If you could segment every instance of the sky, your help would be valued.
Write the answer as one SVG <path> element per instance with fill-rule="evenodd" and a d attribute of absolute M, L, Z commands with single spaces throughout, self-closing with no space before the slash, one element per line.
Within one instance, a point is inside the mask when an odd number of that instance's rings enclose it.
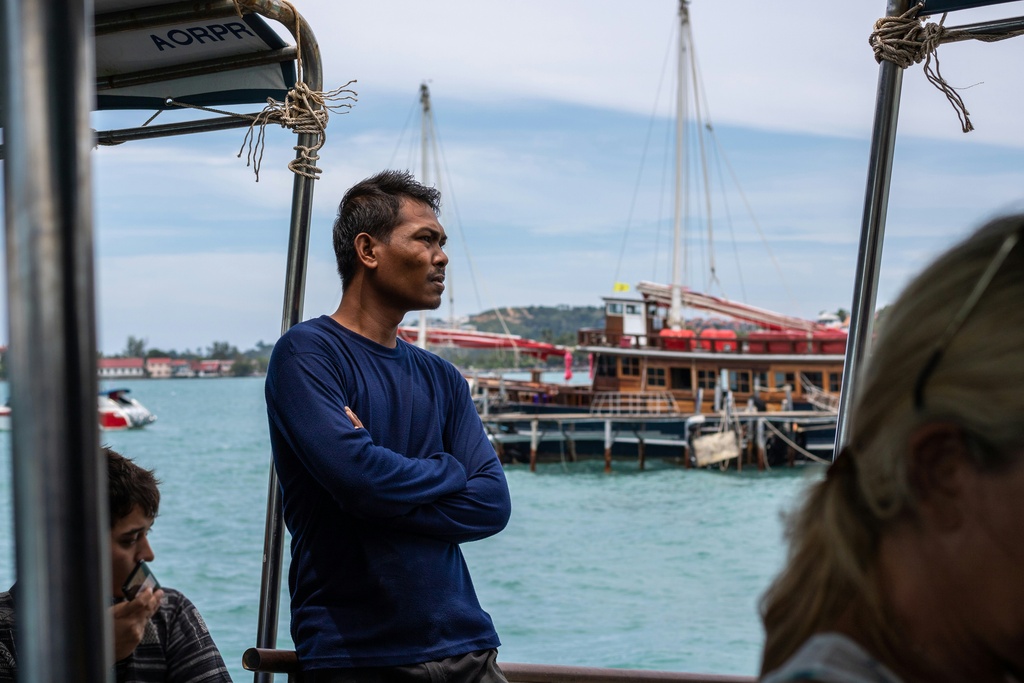
<path fill-rule="evenodd" d="M 347 187 L 385 167 L 419 169 L 419 84 L 430 86 L 441 160 L 442 220 L 449 234 L 449 299 L 437 314 L 454 318 L 498 306 L 599 305 L 617 282 L 670 281 L 672 201 L 669 174 L 677 0 L 521 0 L 510 4 L 471 0 L 293 0 L 316 34 L 323 57 L 326 89 L 353 83 L 359 99 L 348 114 L 331 116 L 316 186 L 304 318 L 334 311 L 341 294 L 329 234 L 337 204 Z M 803 318 L 851 306 L 878 72 L 867 38 L 887 4 L 880 0 L 829 3 L 691 0 L 690 11 L 707 119 L 714 127 L 719 155 L 708 154 L 712 184 L 713 248 L 696 218 L 689 232 L 683 284 Z M 238 153 L 244 130 L 135 142 L 94 152 L 99 349 L 110 355 L 124 350 L 128 336 L 143 338 L 152 349 L 201 350 L 220 340 L 245 349 L 280 335 L 291 185 L 292 133 L 270 128 L 259 183 Z M 976 131 L 964 135 L 954 111 L 916 65 L 905 72 L 878 304 L 891 301 L 912 275 L 942 250 L 997 213 L 1024 208 L 1024 133 L 1019 124 L 1022 101 L 1021 71 L 1024 37 L 993 44 L 961 43 L 940 47 L 942 73 L 967 102 Z M 1023 2 L 950 15 L 946 25 L 1024 14 Z M 148 113 L 98 114 L 96 128 L 140 124 Z M 691 204 L 697 214 L 705 202 L 694 193 Z"/>

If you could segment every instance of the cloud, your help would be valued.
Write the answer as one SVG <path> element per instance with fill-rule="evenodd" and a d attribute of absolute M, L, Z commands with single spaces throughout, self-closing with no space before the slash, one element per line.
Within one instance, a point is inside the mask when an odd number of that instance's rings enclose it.
<path fill-rule="evenodd" d="M 649 114 L 676 31 L 678 1 L 666 0 L 626 3 L 615 0 L 522 0 L 512 5 L 456 0 L 428 5 L 412 0 L 335 2 L 331 0 L 307 0 L 299 7 L 320 35 L 327 77 L 333 82 L 357 78 L 370 95 L 382 89 L 412 92 L 421 80 L 429 79 L 464 101 L 510 101 L 526 98 Z M 860 137 L 871 128 L 878 69 L 867 40 L 875 22 L 886 10 L 883 2 L 832 3 L 814 10 L 801 3 L 765 3 L 761 0 L 695 0 L 690 3 L 693 36 L 713 119 L 720 122 L 765 129 Z M 1022 145 L 1024 141 L 1014 114 L 1020 101 L 1019 74 L 998 65 L 1017 63 L 1023 49 L 1018 39 L 995 44 L 961 43 L 940 47 L 944 75 L 957 87 L 981 84 L 963 93 L 979 125 L 977 140 Z M 917 134 L 952 139 L 960 135 L 953 111 L 916 66 L 906 72 L 903 124 Z M 1020 2 L 956 13 L 947 20 L 947 26 L 1012 15 Z"/>
<path fill-rule="evenodd" d="M 457 310 L 467 314 L 483 307 L 540 304 L 598 304 L 614 282 L 667 277 L 671 216 L 671 89 L 677 0 L 624 3 L 619 0 L 522 0 L 516 3 L 303 0 L 298 6 L 318 35 L 328 88 L 356 78 L 359 101 L 348 115 L 331 117 L 314 194 L 306 315 L 332 312 L 340 294 L 330 241 L 330 225 L 344 189 L 388 165 L 419 167 L 419 84 L 429 80 L 444 160 L 442 180 Z M 882 2 L 832 3 L 827 8 L 759 0 L 693 0 L 690 5 L 708 110 L 743 192 L 732 186 L 727 168 L 711 166 L 712 177 L 723 176 L 730 209 L 715 204 L 717 259 L 727 293 L 746 291 L 752 304 L 803 315 L 850 304 L 879 69 L 866 42 Z M 120 145 L 94 152 L 101 349 L 120 351 L 128 334 L 181 349 L 224 339 L 243 347 L 279 334 L 292 179 L 285 165 L 293 156 L 294 136 L 277 128 L 269 130 L 259 184 L 238 154 L 245 129 Z M 1020 63 L 1024 40 L 941 46 L 942 74 L 962 91 L 978 130 L 964 136 L 946 99 L 924 80 L 919 64 L 905 73 L 880 293 L 883 302 L 924 262 L 997 210 L 1021 207 L 1020 75 L 1004 65 Z M 1012 14 L 1020 2 L 950 16 L 947 24 Z M 97 115 L 99 128 L 137 125 L 145 115 L 133 112 Z M 746 197 L 788 284 L 782 283 L 743 204 Z"/>

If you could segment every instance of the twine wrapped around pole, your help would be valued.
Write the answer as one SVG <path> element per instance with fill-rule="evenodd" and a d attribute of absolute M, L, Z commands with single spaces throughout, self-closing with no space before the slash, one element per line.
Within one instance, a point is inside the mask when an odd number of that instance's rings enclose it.
<path fill-rule="evenodd" d="M 248 147 L 247 166 L 252 164 L 258 182 L 265 141 L 265 132 L 267 124 L 276 123 L 291 130 L 297 134 L 309 134 L 317 136 L 316 143 L 310 146 L 297 145 L 293 148 L 298 154 L 287 166 L 292 172 L 315 180 L 323 170 L 315 165 L 319 158 L 318 152 L 326 140 L 326 127 L 329 116 L 328 112 L 345 113 L 357 98 L 357 94 L 349 88 L 356 81 L 350 81 L 340 88 L 327 92 L 312 91 L 300 80 L 287 94 L 283 102 L 268 98 L 266 107 L 252 122 L 244 138 L 238 156 Z"/>
<path fill-rule="evenodd" d="M 318 151 L 326 141 L 326 128 L 330 112 L 337 113 L 346 113 L 357 99 L 357 93 L 349 88 L 356 81 L 352 80 L 335 90 L 323 92 L 311 90 L 304 80 L 301 55 L 302 50 L 299 12 L 288 0 L 281 0 L 281 4 L 290 11 L 295 23 L 293 34 L 296 38 L 297 68 L 297 82 L 287 93 L 283 102 L 268 97 L 266 107 L 252 122 L 243 140 L 238 156 L 248 147 L 247 166 L 252 164 L 258 182 L 265 142 L 265 129 L 268 124 L 276 123 L 293 131 L 298 135 L 307 134 L 317 136 L 314 145 L 297 145 L 293 148 L 298 154 L 287 166 L 292 172 L 316 180 L 322 171 L 316 164 L 319 159 Z M 232 0 L 240 17 L 246 11 L 254 11 L 242 0 Z"/>
<path fill-rule="evenodd" d="M 904 69 L 924 60 L 923 70 L 927 79 L 945 95 L 957 114 L 964 134 L 974 129 L 964 102 L 956 89 L 949 85 L 941 75 L 937 50 L 940 44 L 970 40 L 978 40 L 984 42 L 995 42 L 1024 34 L 1024 30 L 1009 31 L 1002 33 L 977 33 L 964 29 L 948 29 L 944 27 L 945 13 L 937 24 L 933 22 L 923 23 L 917 15 L 924 6 L 924 2 L 920 2 L 900 16 L 888 16 L 877 20 L 869 40 L 877 62 L 888 61 Z"/>

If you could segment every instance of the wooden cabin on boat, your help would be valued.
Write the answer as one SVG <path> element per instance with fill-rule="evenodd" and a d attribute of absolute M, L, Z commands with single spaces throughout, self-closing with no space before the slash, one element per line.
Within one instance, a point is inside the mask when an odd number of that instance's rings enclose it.
<path fill-rule="evenodd" d="M 667 323 L 665 302 L 645 294 L 641 296 L 615 295 L 604 298 L 605 314 L 604 328 L 579 330 L 577 351 L 591 355 L 593 371 L 592 391 L 594 400 L 647 403 L 649 412 L 674 411 L 688 414 L 710 409 L 715 391 L 731 391 L 735 406 L 755 405 L 760 410 L 781 410 L 798 404 L 833 411 L 839 398 L 847 333 L 807 321 L 803 329 L 783 328 L 777 323 L 773 328 L 738 332 L 733 329 L 671 329 Z"/>

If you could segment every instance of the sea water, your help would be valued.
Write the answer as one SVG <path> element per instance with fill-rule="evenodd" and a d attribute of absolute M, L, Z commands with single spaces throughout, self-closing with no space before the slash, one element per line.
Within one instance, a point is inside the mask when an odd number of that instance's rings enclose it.
<path fill-rule="evenodd" d="M 502 641 L 498 661 L 755 675 L 763 639 L 756 603 L 784 559 L 780 513 L 793 505 L 806 483 L 821 474 L 817 471 L 727 472 L 690 470 L 650 459 L 642 472 L 634 462 L 616 461 L 608 475 L 600 462 L 540 465 L 535 473 L 519 465 L 506 467 L 514 507 L 508 528 L 496 537 L 462 546 L 482 605 L 490 612 Z M 132 380 L 121 383 L 158 416 L 157 422 L 137 432 L 101 432 L 101 441 L 158 473 L 163 501 L 150 540 L 157 557 L 151 566 L 162 584 L 182 590 L 199 607 L 236 681 L 252 680 L 241 666 L 241 652 L 255 644 L 267 493 L 271 461 L 262 380 L 257 378 Z M 9 433 L 0 433 L 0 590 L 15 579 Z M 279 647 L 289 647 L 287 586 L 282 586 Z"/>

